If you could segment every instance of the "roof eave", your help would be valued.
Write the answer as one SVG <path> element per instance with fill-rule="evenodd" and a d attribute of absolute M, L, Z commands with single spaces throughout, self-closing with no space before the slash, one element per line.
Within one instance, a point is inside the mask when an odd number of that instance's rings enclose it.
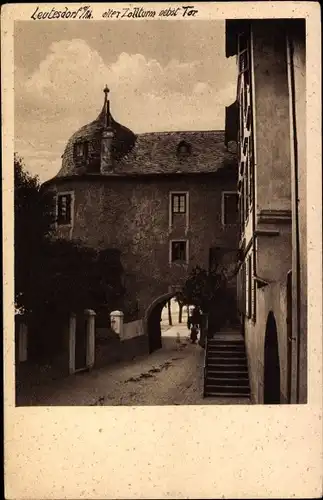
<path fill-rule="evenodd" d="M 225 53 L 227 58 L 232 56 L 237 55 L 237 40 L 238 34 L 244 31 L 250 25 L 250 20 L 242 19 L 231 19 L 233 20 L 228 19 L 225 23 Z"/>

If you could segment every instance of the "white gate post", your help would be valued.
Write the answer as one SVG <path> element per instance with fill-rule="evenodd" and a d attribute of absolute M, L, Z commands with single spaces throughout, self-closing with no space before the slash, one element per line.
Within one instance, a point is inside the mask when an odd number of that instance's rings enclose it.
<path fill-rule="evenodd" d="M 114 311 L 110 313 L 110 317 L 111 327 L 119 336 L 121 341 L 123 337 L 123 323 L 124 313 L 121 311 Z"/>
<path fill-rule="evenodd" d="M 87 344 L 86 361 L 87 367 L 92 368 L 94 364 L 95 360 L 95 319 L 96 313 L 90 309 L 85 309 L 84 313 L 87 319 L 86 325 L 87 331 Z"/>
<path fill-rule="evenodd" d="M 70 314 L 69 325 L 69 373 L 71 374 L 75 373 L 75 356 L 76 334 L 76 315 L 73 313 Z"/>

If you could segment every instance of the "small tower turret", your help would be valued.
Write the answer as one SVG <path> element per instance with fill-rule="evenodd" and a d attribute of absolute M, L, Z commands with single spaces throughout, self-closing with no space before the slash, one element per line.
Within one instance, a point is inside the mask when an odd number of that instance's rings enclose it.
<path fill-rule="evenodd" d="M 114 133 L 111 125 L 110 104 L 109 100 L 108 95 L 110 91 L 107 85 L 104 89 L 105 98 L 104 103 L 104 127 L 102 132 L 101 143 L 101 165 L 100 167 L 101 173 L 111 172 L 113 169 L 112 140 L 113 142 Z"/>

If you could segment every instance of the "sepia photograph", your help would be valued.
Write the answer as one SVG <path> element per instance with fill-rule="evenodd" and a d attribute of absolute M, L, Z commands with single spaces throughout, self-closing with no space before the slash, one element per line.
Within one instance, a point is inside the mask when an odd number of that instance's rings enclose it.
<path fill-rule="evenodd" d="M 127 25 L 127 38 L 124 23 L 69 21 L 64 23 L 23 21 L 14 23 L 14 51 L 15 153 L 14 157 L 16 402 L 17 406 L 120 405 L 288 404 L 307 403 L 307 323 L 306 170 L 305 19 L 228 19 L 224 21 L 141 21 Z"/>
<path fill-rule="evenodd" d="M 5 4 L 1 12 L 2 97 L 3 297 L 5 498 L 9 500 L 208 498 L 317 498 L 322 497 L 322 285 L 321 14 L 318 2 L 240 2 L 177 3 Z"/>

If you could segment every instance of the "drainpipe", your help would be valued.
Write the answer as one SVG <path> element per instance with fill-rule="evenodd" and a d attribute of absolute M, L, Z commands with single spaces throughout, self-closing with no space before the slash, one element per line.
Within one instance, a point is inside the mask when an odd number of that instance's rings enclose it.
<path fill-rule="evenodd" d="M 256 241 L 255 230 L 256 232 L 256 213 L 257 209 L 256 200 L 256 191 L 255 187 L 256 183 L 257 158 L 256 147 L 255 133 L 256 125 L 256 107 L 254 102 L 255 100 L 255 84 L 254 80 L 255 76 L 254 71 L 253 46 L 253 33 L 252 26 L 250 26 L 250 49 L 249 53 L 250 59 L 250 95 L 251 117 L 252 115 L 251 124 L 251 135 L 252 151 L 253 155 L 252 159 L 253 165 L 252 164 L 253 172 L 253 183 L 251 187 L 253 195 L 252 220 L 252 229 L 253 251 L 253 275 L 256 276 L 257 274 L 257 264 Z M 257 316 L 257 293 L 255 290 L 254 295 L 254 307 L 255 313 Z M 257 283 L 255 280 L 254 286 L 256 289 Z"/>
<path fill-rule="evenodd" d="M 300 292 L 300 252 L 299 229 L 299 216 L 298 205 L 299 201 L 298 178 L 298 155 L 297 157 L 298 148 L 296 122 L 296 105 L 295 103 L 296 99 L 294 65 L 294 45 L 288 33 L 287 35 L 287 47 L 289 54 L 290 75 L 291 107 L 293 135 L 294 163 L 293 161 L 294 175 L 294 186 L 293 186 L 295 194 L 294 199 L 295 207 L 294 205 L 295 221 L 295 248 L 296 270 L 295 281 L 296 279 L 296 301 L 297 323 L 297 331 L 295 332 L 297 336 L 297 362 L 296 385 L 296 402 L 299 403 L 300 383 L 300 326 L 299 328 L 300 320 L 300 305 L 301 301 Z"/>

